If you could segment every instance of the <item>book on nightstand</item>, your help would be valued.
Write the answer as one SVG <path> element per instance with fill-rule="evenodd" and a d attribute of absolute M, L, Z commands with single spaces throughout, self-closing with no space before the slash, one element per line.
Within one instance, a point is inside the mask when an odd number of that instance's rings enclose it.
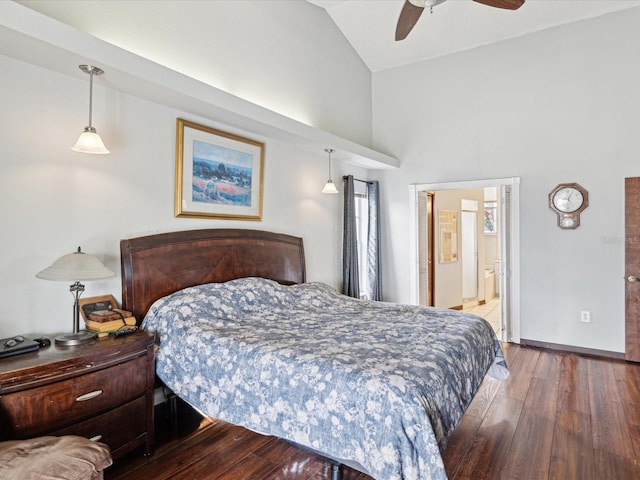
<path fill-rule="evenodd" d="M 105 338 L 112 336 L 118 337 L 126 334 L 133 333 L 139 329 L 135 326 L 126 326 L 128 327 L 123 327 L 117 330 L 100 332 L 91 330 L 86 328 L 85 331 L 93 333 L 100 339 Z"/>
<path fill-rule="evenodd" d="M 136 325 L 136 319 L 131 316 L 121 319 L 120 319 L 103 322 L 99 322 L 87 319 L 85 322 L 86 329 L 95 332 L 105 332 L 107 333 L 114 332 L 124 327 Z"/>
<path fill-rule="evenodd" d="M 132 316 L 132 312 L 116 308 L 110 308 L 105 310 L 97 310 L 90 312 L 86 320 L 90 320 L 96 322 L 107 322 L 115 320 L 119 320 L 127 318 Z"/>

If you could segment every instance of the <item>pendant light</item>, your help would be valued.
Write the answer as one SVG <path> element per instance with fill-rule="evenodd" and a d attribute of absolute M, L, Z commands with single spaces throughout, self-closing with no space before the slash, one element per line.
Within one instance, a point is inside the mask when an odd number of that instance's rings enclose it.
<path fill-rule="evenodd" d="M 84 153 L 97 154 L 109 154 L 110 152 L 106 148 L 103 142 L 92 125 L 92 100 L 93 78 L 94 75 L 100 75 L 104 73 L 104 71 L 97 67 L 89 65 L 80 65 L 79 68 L 85 73 L 90 75 L 89 115 L 89 124 L 80 135 L 76 143 L 71 149 L 71 150 Z"/>
<path fill-rule="evenodd" d="M 336 150 L 332 149 L 324 149 L 324 151 L 328 153 L 329 169 L 329 178 L 327 182 L 321 192 L 321 193 L 332 194 L 337 194 L 338 190 L 332 180 L 331 175 L 331 154 Z"/>

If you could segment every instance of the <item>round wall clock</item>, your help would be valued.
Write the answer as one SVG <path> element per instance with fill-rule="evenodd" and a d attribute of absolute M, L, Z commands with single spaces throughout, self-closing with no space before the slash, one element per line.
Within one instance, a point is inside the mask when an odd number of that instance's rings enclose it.
<path fill-rule="evenodd" d="M 563 229 L 576 229 L 580 224 L 580 214 L 588 205 L 588 192 L 577 183 L 565 183 L 557 185 L 549 194 L 549 206 L 557 215 L 557 222 L 559 227 Z"/>

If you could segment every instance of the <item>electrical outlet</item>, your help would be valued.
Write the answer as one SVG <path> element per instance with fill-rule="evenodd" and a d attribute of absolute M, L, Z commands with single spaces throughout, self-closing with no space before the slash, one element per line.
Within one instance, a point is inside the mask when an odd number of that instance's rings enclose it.
<path fill-rule="evenodd" d="M 591 321 L 590 312 L 588 311 L 581 311 L 580 316 L 580 321 L 586 323 L 590 323 Z"/>

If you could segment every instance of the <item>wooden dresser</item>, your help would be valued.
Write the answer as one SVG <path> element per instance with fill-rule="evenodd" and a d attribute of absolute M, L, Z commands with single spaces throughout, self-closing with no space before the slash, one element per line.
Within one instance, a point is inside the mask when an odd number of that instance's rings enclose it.
<path fill-rule="evenodd" d="M 78 435 L 94 439 L 109 445 L 114 459 L 144 444 L 147 454 L 152 454 L 154 446 L 153 392 L 154 384 L 154 336 L 145 332 L 136 332 L 119 338 L 107 337 L 84 345 L 65 347 L 56 346 L 52 339 L 52 345 L 33 352 L 0 359 L 0 440 L 21 439 L 44 435 Z"/>

